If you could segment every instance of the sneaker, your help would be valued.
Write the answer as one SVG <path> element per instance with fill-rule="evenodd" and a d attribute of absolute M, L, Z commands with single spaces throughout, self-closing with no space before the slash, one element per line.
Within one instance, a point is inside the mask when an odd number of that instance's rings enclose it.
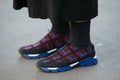
<path fill-rule="evenodd" d="M 29 46 L 24 46 L 19 49 L 20 55 L 24 57 L 24 58 L 33 59 L 37 59 L 45 57 L 56 51 L 61 47 L 67 43 L 69 39 L 69 34 L 67 34 L 63 36 L 57 34 L 52 31 L 51 30 L 48 34 L 39 41 L 34 44 L 28 45 Z"/>
<path fill-rule="evenodd" d="M 96 57 L 95 56 L 95 52 L 94 47 L 93 45 L 89 45 L 88 47 L 81 48 L 75 47 L 71 44 L 66 44 L 66 45 L 59 49 L 58 51 L 47 57 L 39 60 L 36 65 L 39 69 L 44 71 L 47 72 L 60 72 L 67 71 L 79 66 L 90 66 L 96 64 L 97 64 L 98 61 Z"/>

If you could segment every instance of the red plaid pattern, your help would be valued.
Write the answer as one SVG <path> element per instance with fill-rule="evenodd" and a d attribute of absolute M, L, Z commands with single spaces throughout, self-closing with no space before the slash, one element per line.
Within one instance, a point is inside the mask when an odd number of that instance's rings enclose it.
<path fill-rule="evenodd" d="M 77 59 L 76 55 L 72 54 L 65 57 L 70 63 L 77 61 L 78 61 L 78 57 Z"/>
<path fill-rule="evenodd" d="M 93 53 L 94 49 L 93 48 L 88 46 L 89 47 L 83 48 L 74 47 L 73 45 L 69 44 L 66 45 L 60 49 L 58 51 L 54 53 L 50 56 L 46 58 L 45 59 L 46 60 L 47 59 L 52 61 L 47 64 L 52 63 L 53 63 L 57 65 L 57 64 L 61 63 L 61 64 L 65 62 L 67 62 L 69 64 L 70 62 L 70 64 L 80 60 L 86 57 L 87 56 L 92 55 L 90 54 L 95 54 Z M 44 60 L 44 59 L 42 59 L 43 62 Z"/>
<path fill-rule="evenodd" d="M 38 42 L 34 44 L 22 47 L 21 50 L 23 50 L 25 52 L 26 50 L 26 53 L 31 53 L 32 52 L 33 53 L 41 51 L 46 51 L 44 50 L 48 51 L 52 49 L 61 47 L 62 46 L 68 42 L 69 38 L 69 34 L 67 34 L 63 36 L 57 34 L 51 31 L 49 33 Z"/>

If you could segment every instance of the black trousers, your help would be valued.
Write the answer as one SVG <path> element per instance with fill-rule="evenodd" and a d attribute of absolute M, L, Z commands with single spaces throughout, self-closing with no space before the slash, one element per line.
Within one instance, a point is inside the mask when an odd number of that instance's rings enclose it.
<path fill-rule="evenodd" d="M 18 10 L 24 7 L 28 7 L 29 16 L 33 18 L 41 18 L 43 19 L 50 18 L 51 21 L 61 20 L 66 21 L 78 21 L 91 19 L 97 16 L 98 12 L 98 1 L 96 0 L 13 0 L 13 8 L 17 10 Z"/>

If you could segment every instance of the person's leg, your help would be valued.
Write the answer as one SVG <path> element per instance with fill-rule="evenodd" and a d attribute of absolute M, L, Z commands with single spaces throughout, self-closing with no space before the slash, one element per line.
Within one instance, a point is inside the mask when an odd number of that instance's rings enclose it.
<path fill-rule="evenodd" d="M 59 48 L 66 44 L 68 42 L 69 38 L 69 23 L 61 21 L 60 21 L 56 23 L 52 23 L 52 28 L 50 32 L 40 40 L 37 42 L 36 43 L 21 47 L 19 50 L 20 53 L 23 57 L 32 59 L 35 58 L 42 58 L 47 56 L 52 52 L 48 52 L 51 51 L 49 50 L 56 49 L 55 51 Z"/>
<path fill-rule="evenodd" d="M 71 30 L 70 43 L 67 44 L 56 52 L 54 53 L 50 56 L 46 58 L 42 59 L 39 62 L 38 60 L 37 66 L 38 68 L 48 72 L 60 72 L 72 69 L 73 68 L 76 66 L 88 66 L 92 65 L 97 64 L 97 58 L 94 58 L 95 54 L 94 45 L 91 43 L 90 38 L 90 20 L 85 20 L 87 21 L 77 22 L 71 22 Z"/>
<path fill-rule="evenodd" d="M 67 22 L 63 21 L 62 14 L 63 7 L 64 3 L 64 0 L 51 0 L 53 1 L 48 1 L 48 12 L 49 16 L 48 14 L 50 21 L 51 19 L 52 27 L 52 28 L 50 32 L 44 37 L 39 41 L 37 43 L 27 46 L 25 46 L 21 48 L 20 48 L 19 52 L 20 50 L 21 55 L 27 58 L 39 58 L 43 57 L 48 56 L 48 53 L 47 52 L 53 49 L 57 48 L 57 49 L 64 45 L 68 42 L 69 38 L 69 31 L 70 33 L 69 26 L 69 22 Z M 27 55 L 30 54 L 40 54 L 34 57 Z"/>
<path fill-rule="evenodd" d="M 75 46 L 81 47 L 85 47 L 89 45 L 90 45 L 91 42 L 90 37 L 90 25 L 91 21 L 89 20 L 85 20 L 87 21 L 75 22 L 71 22 L 71 33 L 70 42 Z"/>
<path fill-rule="evenodd" d="M 52 23 L 52 29 L 51 30 L 56 33 L 60 35 L 64 35 L 68 33 L 70 33 L 70 29 L 69 22 L 62 21 L 57 23 Z"/>

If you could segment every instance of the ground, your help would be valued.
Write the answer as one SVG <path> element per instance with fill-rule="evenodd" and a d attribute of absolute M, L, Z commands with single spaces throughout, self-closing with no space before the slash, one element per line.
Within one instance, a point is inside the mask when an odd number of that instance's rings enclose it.
<path fill-rule="evenodd" d="M 40 19 L 35 19 L 29 18 L 27 12 L 27 8 L 25 8 L 19 11 L 15 11 L 12 7 L 12 0 L 0 0 L 0 57 L 0 80 L 120 80 L 120 75 L 119 77 L 120 71 L 120 42 L 119 44 L 120 36 L 120 9 L 119 0 L 109 0 L 109 4 L 107 0 L 99 0 L 99 16 L 92 20 L 91 31 L 91 39 L 94 44 L 95 44 L 97 56 L 98 56 L 99 63 L 97 65 L 89 67 L 81 67 L 74 69 L 70 71 L 59 73 L 46 73 L 37 69 L 35 65 L 38 60 L 28 60 L 23 58 L 19 55 L 18 50 L 22 45 L 26 45 L 32 43 L 33 43 L 41 39 L 48 31 L 51 27 L 51 23 L 50 23 L 49 19 L 44 20 Z"/>

